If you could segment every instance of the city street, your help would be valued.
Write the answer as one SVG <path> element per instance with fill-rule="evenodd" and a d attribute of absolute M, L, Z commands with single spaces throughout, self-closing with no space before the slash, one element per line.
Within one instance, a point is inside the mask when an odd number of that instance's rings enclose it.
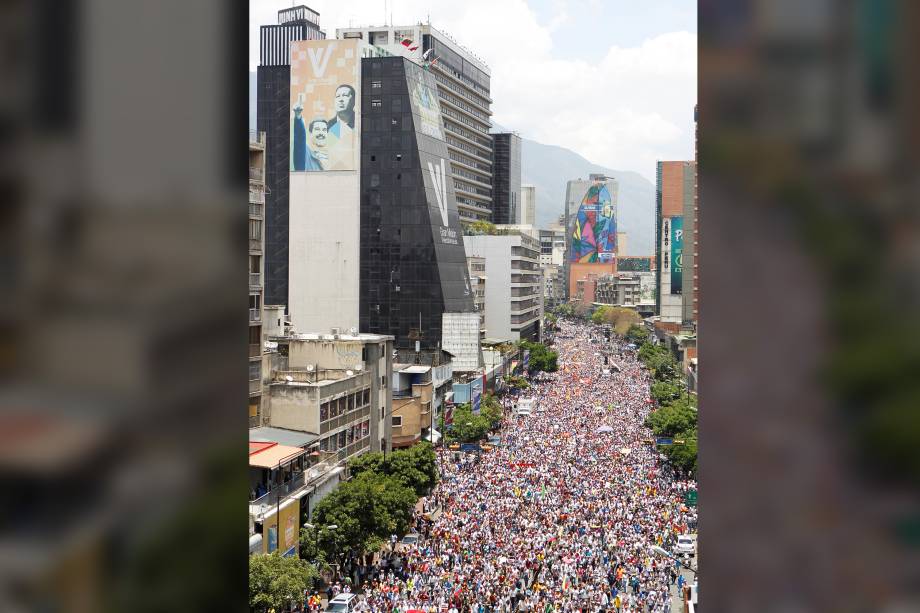
<path fill-rule="evenodd" d="M 651 407 L 648 379 L 633 352 L 625 351 L 619 341 L 614 341 L 613 357 L 620 369 L 606 374 L 602 358 L 596 355 L 606 342 L 599 330 L 580 324 L 562 323 L 556 342 L 560 368 L 523 394 L 537 398 L 537 409 L 527 417 L 508 417 L 501 433 L 502 445 L 480 455 L 464 454 L 461 462 L 454 462 L 452 452 L 442 448 L 443 479 L 428 502 L 443 509 L 433 523 L 421 522 L 422 539 L 359 588 L 359 610 L 383 611 L 419 609 L 453 611 L 679 611 L 674 561 L 654 554 L 649 548 L 655 544 L 671 552 L 676 537 L 696 529 L 696 508 L 683 505 L 683 492 L 697 486 L 694 480 L 678 480 L 649 441 L 651 434 L 642 424 Z M 692 573 L 684 570 L 685 578 L 692 582 Z"/>

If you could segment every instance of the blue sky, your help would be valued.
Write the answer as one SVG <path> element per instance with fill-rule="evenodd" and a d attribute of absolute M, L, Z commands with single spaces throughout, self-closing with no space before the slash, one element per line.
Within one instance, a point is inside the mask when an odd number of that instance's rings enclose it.
<path fill-rule="evenodd" d="M 429 15 L 433 26 L 447 32 L 487 62 L 492 72 L 493 121 L 539 142 L 567 147 L 595 163 L 614 169 L 635 171 L 654 181 L 656 160 L 693 159 L 693 108 L 696 103 L 696 1 L 686 0 L 386 0 L 396 25 L 423 22 Z M 313 0 L 305 3 L 321 15 L 321 27 L 333 38 L 337 27 L 383 24 L 384 20 L 383 0 Z M 278 9 L 292 6 L 290 0 L 250 0 L 250 65 L 253 71 L 258 62 L 258 25 L 275 22 Z"/>

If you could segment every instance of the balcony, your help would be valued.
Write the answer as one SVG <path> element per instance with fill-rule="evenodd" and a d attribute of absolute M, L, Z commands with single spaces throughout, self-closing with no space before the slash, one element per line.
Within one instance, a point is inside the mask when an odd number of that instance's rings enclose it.
<path fill-rule="evenodd" d="M 254 288 L 256 287 L 261 288 L 262 283 L 261 282 L 261 273 L 249 273 L 249 286 Z"/>
<path fill-rule="evenodd" d="M 264 172 L 261 168 L 249 167 L 249 178 L 251 181 L 264 182 Z"/>
<path fill-rule="evenodd" d="M 263 205 L 259 203 L 254 203 L 250 201 L 249 208 L 249 217 L 262 218 L 263 216 Z"/>
<path fill-rule="evenodd" d="M 262 251 L 263 247 L 262 246 L 262 242 L 260 238 L 249 238 L 249 251 Z"/>
<path fill-rule="evenodd" d="M 261 344 L 249 344 L 249 358 L 256 358 L 261 356 Z"/>
<path fill-rule="evenodd" d="M 249 320 L 251 323 L 256 322 L 261 322 L 261 309 L 257 308 L 249 308 Z"/>
<path fill-rule="evenodd" d="M 251 396 L 261 394 L 262 390 L 261 380 L 249 380 L 249 395 Z"/>

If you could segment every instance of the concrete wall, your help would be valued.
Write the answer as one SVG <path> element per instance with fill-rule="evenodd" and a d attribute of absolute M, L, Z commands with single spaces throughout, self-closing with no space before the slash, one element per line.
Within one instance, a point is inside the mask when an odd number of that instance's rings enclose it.
<path fill-rule="evenodd" d="M 320 429 L 319 410 L 319 389 L 315 387 L 305 387 L 280 384 L 274 384 L 269 387 L 271 398 L 270 426 L 314 433 L 319 433 Z"/>
<path fill-rule="evenodd" d="M 444 313 L 442 320 L 442 348 L 453 355 L 453 370 L 459 372 L 465 372 L 477 370 L 481 365 L 480 342 L 480 312 L 470 313 Z"/>
<path fill-rule="evenodd" d="M 295 330 L 302 332 L 327 332 L 335 326 L 345 330 L 358 327 L 359 291 L 359 210 L 360 187 L 359 171 L 327 171 L 290 173 L 289 250 L 289 311 Z"/>
<path fill-rule="evenodd" d="M 510 306 L 511 302 L 511 248 L 520 244 L 520 238 L 516 236 L 464 236 L 464 243 L 467 255 L 486 258 L 485 321 L 488 337 L 495 339 L 512 339 Z"/>

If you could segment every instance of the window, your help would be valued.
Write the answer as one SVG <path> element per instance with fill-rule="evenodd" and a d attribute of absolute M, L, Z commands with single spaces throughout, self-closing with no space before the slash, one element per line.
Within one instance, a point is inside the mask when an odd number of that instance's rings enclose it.
<path fill-rule="evenodd" d="M 374 89 L 378 89 L 382 87 L 382 81 L 378 80 L 373 80 L 371 83 L 371 88 Z"/>
<path fill-rule="evenodd" d="M 378 108 L 382 106 L 382 100 L 380 99 L 372 99 L 371 102 L 371 106 L 375 108 Z"/>
<path fill-rule="evenodd" d="M 260 264 L 261 256 L 255 255 L 250 255 L 249 258 L 250 268 L 249 273 L 261 273 L 261 268 Z"/>
<path fill-rule="evenodd" d="M 250 219 L 249 222 L 249 238 L 256 240 L 261 240 L 262 234 L 262 220 Z"/>
<path fill-rule="evenodd" d="M 261 362 L 259 361 L 249 362 L 249 381 L 256 381 L 261 379 Z"/>
<path fill-rule="evenodd" d="M 370 161 L 373 162 L 377 161 L 376 160 L 376 156 L 375 155 L 371 155 L 370 157 Z"/>
<path fill-rule="evenodd" d="M 328 403 L 323 403 L 320 408 L 320 420 L 323 421 L 327 420 L 329 417 L 329 407 Z"/>
<path fill-rule="evenodd" d="M 394 415 L 392 417 L 392 427 L 401 427 L 402 425 L 402 416 Z"/>
<path fill-rule="evenodd" d="M 395 153 L 395 161 L 401 161 L 402 159 L 402 154 L 397 153 L 396 155 Z"/>

